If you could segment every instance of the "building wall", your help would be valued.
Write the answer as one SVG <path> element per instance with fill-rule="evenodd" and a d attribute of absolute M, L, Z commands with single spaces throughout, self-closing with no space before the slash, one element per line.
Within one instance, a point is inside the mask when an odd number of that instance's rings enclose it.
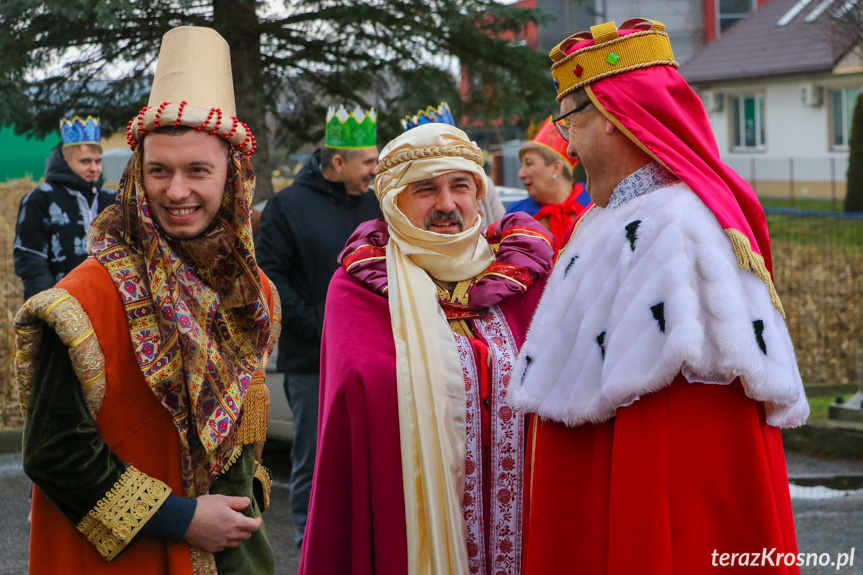
<path fill-rule="evenodd" d="M 612 19 L 618 26 L 629 19 L 641 17 L 658 21 L 664 24 L 669 35 L 676 60 L 681 63 L 693 56 L 697 50 L 704 45 L 703 34 L 702 1 L 695 0 L 642 1 L 638 0 L 614 1 L 606 0 L 607 21 Z"/>
<path fill-rule="evenodd" d="M 848 161 L 848 150 L 832 150 L 832 109 L 830 89 L 863 86 L 863 73 L 841 75 L 825 75 L 742 82 L 733 82 L 698 87 L 701 94 L 708 90 L 722 95 L 723 103 L 721 111 L 707 112 L 723 160 L 748 180 L 756 182 L 756 191 L 759 195 L 778 196 L 843 197 Z M 733 116 L 732 97 L 757 93 L 764 94 L 765 144 L 763 151 L 733 151 Z M 801 99 L 801 86 L 804 82 L 823 86 L 822 105 L 815 107 L 804 106 Z"/>
<path fill-rule="evenodd" d="M 618 25 L 632 18 L 644 17 L 661 22 L 665 25 L 670 37 L 677 62 L 683 62 L 694 54 L 703 44 L 702 0 L 669 0 L 665 1 L 613 0 L 536 0 L 536 6 L 556 19 L 541 26 L 537 32 L 540 51 L 547 53 L 562 40 L 572 34 L 587 30 L 593 25 L 607 21 L 613 21 Z"/>

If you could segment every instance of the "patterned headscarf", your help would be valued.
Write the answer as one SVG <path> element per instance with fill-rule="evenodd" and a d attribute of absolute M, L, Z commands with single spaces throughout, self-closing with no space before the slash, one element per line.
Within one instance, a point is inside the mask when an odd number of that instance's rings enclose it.
<path fill-rule="evenodd" d="M 244 396 L 254 373 L 260 368 L 266 349 L 271 321 L 255 258 L 250 222 L 250 205 L 256 180 L 249 159 L 233 148 L 228 158 L 228 175 L 220 208 L 211 226 L 198 238 L 183 241 L 168 238 L 152 219 L 143 186 L 141 149 L 131 157 L 122 178 L 116 205 L 104 211 L 94 223 L 88 250 L 108 271 L 123 300 L 136 359 L 148 385 L 171 415 L 181 440 L 183 481 L 186 497 L 206 493 L 211 483 L 238 455 L 237 432 Z"/>

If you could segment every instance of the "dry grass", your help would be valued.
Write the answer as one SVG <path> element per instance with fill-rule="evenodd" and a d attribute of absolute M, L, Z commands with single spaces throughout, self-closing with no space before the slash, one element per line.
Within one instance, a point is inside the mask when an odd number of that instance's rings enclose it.
<path fill-rule="evenodd" d="M 863 286 L 860 281 L 863 264 L 863 254 L 847 250 L 837 249 L 827 252 L 819 245 L 801 245 L 795 242 L 785 240 L 772 242 L 776 286 L 784 306 L 802 377 L 805 383 L 859 383 L 861 376 L 861 354 L 863 350 Z"/>
<path fill-rule="evenodd" d="M 19 278 L 15 276 L 12 255 L 16 221 L 20 199 L 35 187 L 33 181 L 23 179 L 0 183 L 0 319 L 0 370 L 0 426 L 15 426 L 21 424 L 21 416 L 16 385 L 15 384 L 13 359 L 15 351 L 13 321 L 16 313 L 23 303 L 23 287 Z"/>
<path fill-rule="evenodd" d="M 863 284 L 860 280 L 863 267 L 863 253 L 858 249 L 838 249 L 833 243 L 851 240 L 831 237 L 829 246 L 822 244 L 804 244 L 800 230 L 772 220 L 771 225 L 772 246 L 776 272 L 776 286 L 784 305 L 803 380 L 807 383 L 852 383 L 860 381 L 863 344 Z M 28 179 L 0 183 L 0 315 L 3 319 L 0 331 L 0 426 L 19 426 L 21 420 L 13 369 L 14 344 L 13 317 L 23 302 L 21 282 L 14 274 L 12 255 L 15 224 L 20 198 L 35 186 Z M 278 190 L 290 181 L 286 180 L 273 182 Z"/>

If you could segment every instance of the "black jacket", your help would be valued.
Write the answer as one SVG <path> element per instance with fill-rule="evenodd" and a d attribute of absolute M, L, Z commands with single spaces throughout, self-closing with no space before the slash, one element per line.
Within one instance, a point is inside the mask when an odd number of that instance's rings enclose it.
<path fill-rule="evenodd" d="M 378 201 L 372 191 L 360 196 L 348 196 L 343 184 L 326 180 L 321 171 L 320 150 L 316 150 L 307 164 L 299 173 L 293 183 L 269 200 L 262 214 L 256 245 L 257 260 L 261 268 L 274 283 L 281 297 L 283 320 L 279 345 L 278 370 L 295 373 L 314 373 L 319 371 L 321 337 L 326 295 L 329 283 L 338 266 L 337 257 L 352 233 L 361 222 L 382 217 Z"/>
<path fill-rule="evenodd" d="M 86 245 L 91 219 L 115 201 L 115 191 L 103 187 L 102 176 L 95 182 L 87 182 L 71 170 L 58 147 L 54 149 L 46 162 L 45 182 L 22 198 L 19 208 L 13 254 L 15 273 L 22 278 L 26 299 L 52 286 L 87 258 Z"/>

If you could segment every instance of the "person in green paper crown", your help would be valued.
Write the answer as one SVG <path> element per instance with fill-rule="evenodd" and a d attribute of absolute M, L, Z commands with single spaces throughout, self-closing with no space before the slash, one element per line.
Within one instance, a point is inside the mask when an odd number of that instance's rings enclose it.
<path fill-rule="evenodd" d="M 285 372 L 284 387 L 294 418 L 295 436 L 292 448 L 291 497 L 292 512 L 297 528 L 297 546 L 301 545 L 305 528 L 316 452 L 320 349 L 326 293 L 331 278 L 338 266 L 337 257 L 351 234 L 360 223 L 383 216 L 376 197 L 368 193 L 377 163 L 376 130 L 376 111 L 356 109 L 350 113 L 343 107 L 327 110 L 325 145 L 317 149 L 291 185 L 276 194 L 263 210 L 256 247 L 259 264 L 275 284 L 282 299 L 284 323 L 279 345 L 278 370 Z"/>

